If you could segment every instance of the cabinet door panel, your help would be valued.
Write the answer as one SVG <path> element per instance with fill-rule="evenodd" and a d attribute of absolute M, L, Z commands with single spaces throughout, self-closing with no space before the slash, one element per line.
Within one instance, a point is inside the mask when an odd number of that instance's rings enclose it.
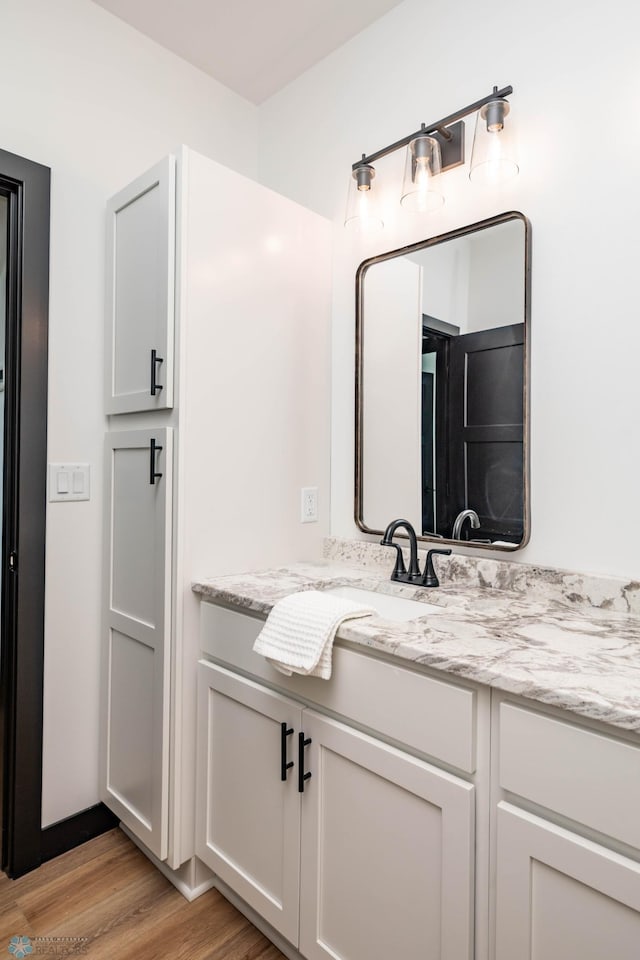
<path fill-rule="evenodd" d="M 298 890 L 300 807 L 295 781 L 295 768 L 288 770 L 286 782 L 281 780 L 281 722 L 298 732 L 301 708 L 286 698 L 211 664 L 200 664 L 198 695 L 198 796 L 196 854 L 223 880 L 293 944 L 298 943 Z M 294 732 L 287 737 L 287 760 L 294 760 L 294 737 Z"/>
<path fill-rule="evenodd" d="M 106 380 L 106 413 L 113 414 L 171 408 L 173 401 L 173 352 L 175 241 L 175 157 L 169 156 L 109 201 L 107 210 L 108 236 L 106 344 L 107 373 Z M 152 349 L 162 361 L 155 364 L 154 376 L 163 388 L 151 395 Z"/>
<path fill-rule="evenodd" d="M 470 960 L 473 947 L 473 849 L 474 787 L 442 771 L 339 723 L 305 709 L 303 716 L 304 734 L 311 739 L 305 766 L 311 772 L 302 801 L 302 843 L 300 951 L 311 960 L 386 960 L 393 955 L 407 960 Z"/>
<path fill-rule="evenodd" d="M 155 855 L 164 860 L 167 854 L 170 609 L 171 589 L 171 504 L 172 430 L 111 432 L 106 441 L 108 515 L 107 538 L 107 570 L 105 684 L 102 797 L 106 803 Z M 155 456 L 155 484 L 150 483 L 151 440 L 163 449 Z"/>
<path fill-rule="evenodd" d="M 618 960 L 637 960 L 640 940 L 640 864 L 630 860 L 553 824 L 503 802 L 498 807 L 496 934 L 496 960 L 511 960 L 515 957 L 525 957 L 531 960 L 600 960 L 604 957 L 614 957 Z"/>

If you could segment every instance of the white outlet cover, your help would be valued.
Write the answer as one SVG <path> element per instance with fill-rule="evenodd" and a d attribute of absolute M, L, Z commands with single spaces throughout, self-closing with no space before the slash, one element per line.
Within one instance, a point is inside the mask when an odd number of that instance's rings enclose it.
<path fill-rule="evenodd" d="M 318 487 L 306 487 L 301 489 L 301 523 L 317 522 L 318 518 Z"/>

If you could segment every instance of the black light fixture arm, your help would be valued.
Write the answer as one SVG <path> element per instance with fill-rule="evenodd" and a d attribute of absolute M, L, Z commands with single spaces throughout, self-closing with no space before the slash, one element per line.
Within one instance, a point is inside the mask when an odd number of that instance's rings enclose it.
<path fill-rule="evenodd" d="M 352 171 L 363 165 L 369 165 L 381 158 L 406 146 L 413 140 L 420 136 L 430 135 L 437 132 L 445 139 L 449 139 L 446 129 L 452 124 L 476 112 L 492 101 L 505 98 L 513 93 L 513 87 L 509 85 L 500 89 L 494 87 L 493 92 L 487 96 L 431 124 L 422 124 L 421 129 L 369 155 L 363 154 L 361 159 L 352 164 Z"/>

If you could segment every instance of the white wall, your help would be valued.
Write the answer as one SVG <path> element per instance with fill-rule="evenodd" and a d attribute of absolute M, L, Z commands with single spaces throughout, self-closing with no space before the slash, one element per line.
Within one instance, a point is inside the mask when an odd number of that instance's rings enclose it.
<path fill-rule="evenodd" d="M 182 141 L 249 176 L 255 173 L 256 143 L 252 132 L 256 108 L 86 0 L 3 0 L 1 14 L 0 87 L 3 91 L 0 147 L 52 167 L 48 460 L 90 462 L 92 493 L 90 502 L 49 504 L 47 522 L 43 822 L 44 826 L 97 802 L 98 683 L 102 517 L 103 373 L 104 228 L 105 199 Z"/>
<path fill-rule="evenodd" d="M 532 315 L 532 538 L 519 560 L 640 578 L 638 488 L 640 445 L 637 358 L 640 353 L 640 322 L 637 295 L 640 127 L 640 73 L 637 64 L 640 6 L 621 0 L 608 3 L 496 0 L 476 4 L 458 0 L 443 5 L 407 0 L 261 107 L 261 178 L 270 185 L 336 220 L 333 371 L 332 524 L 335 535 L 356 535 L 352 514 L 353 274 L 363 257 L 506 210 L 520 209 L 533 224 Z M 384 204 L 387 229 L 382 237 L 359 247 L 339 227 L 351 162 L 414 130 L 510 82 L 514 87 L 511 118 L 519 120 L 521 175 L 510 185 L 492 193 L 468 182 L 464 168 L 447 174 L 447 203 L 428 225 L 414 226 L 393 197 Z M 392 170 L 399 191 L 403 158 L 398 154 L 379 163 L 377 185 Z"/>

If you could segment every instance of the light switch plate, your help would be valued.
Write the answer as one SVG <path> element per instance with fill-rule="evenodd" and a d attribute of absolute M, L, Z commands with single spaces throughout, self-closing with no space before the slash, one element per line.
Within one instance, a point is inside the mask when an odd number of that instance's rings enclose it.
<path fill-rule="evenodd" d="M 50 463 L 48 469 L 49 493 L 48 498 L 50 502 L 63 501 L 77 501 L 90 499 L 90 465 L 75 463 Z"/>

